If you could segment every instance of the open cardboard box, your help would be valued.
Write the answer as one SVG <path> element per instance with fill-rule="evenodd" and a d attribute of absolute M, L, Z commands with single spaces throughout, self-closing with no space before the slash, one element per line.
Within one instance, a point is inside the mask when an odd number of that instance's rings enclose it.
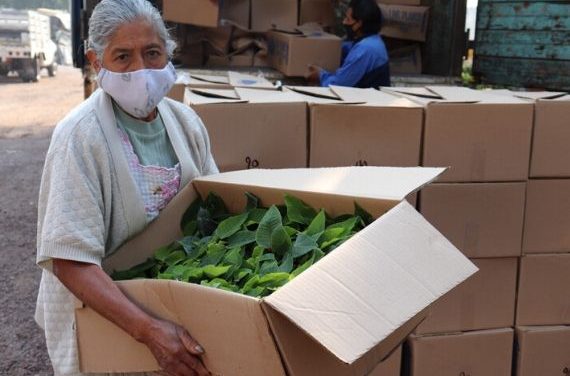
<path fill-rule="evenodd" d="M 163 17 L 166 21 L 210 27 L 216 27 L 220 25 L 235 25 L 245 29 L 249 28 L 250 20 L 250 0 L 210 1 L 212 0 L 163 0 Z"/>
<path fill-rule="evenodd" d="M 533 120 L 533 105 L 523 99 L 460 87 L 444 86 L 430 86 L 416 88 L 394 87 L 381 88 L 383 91 L 400 95 L 425 106 L 425 116 L 422 161 L 423 166 L 450 166 L 449 170 L 440 178 L 441 182 L 483 182 L 526 181 L 528 178 Z"/>
<path fill-rule="evenodd" d="M 294 195 L 314 208 L 323 208 L 332 216 L 353 212 L 355 201 L 378 219 L 290 282 L 266 298 L 259 299 L 195 284 L 161 280 L 134 280 L 117 283 L 124 293 L 150 313 L 183 325 L 206 350 L 204 362 L 214 375 L 248 376 L 287 375 L 365 375 L 396 348 L 425 316 L 426 308 L 447 292 L 476 272 L 477 268 L 403 199 L 409 193 L 435 179 L 444 170 L 439 168 L 405 168 L 350 167 L 342 168 L 265 170 L 243 170 L 197 178 L 182 190 L 148 228 L 104 261 L 105 271 L 123 270 L 143 261 L 159 247 L 181 238 L 179 223 L 188 205 L 199 196 L 204 197 L 211 191 L 220 195 L 231 212 L 240 212 L 246 204 L 245 191 L 260 197 L 262 205 L 282 204 L 285 192 Z M 157 370 L 158 366 L 148 349 L 89 308 L 78 305 L 76 318 L 81 370 L 85 372 L 128 372 Z"/>

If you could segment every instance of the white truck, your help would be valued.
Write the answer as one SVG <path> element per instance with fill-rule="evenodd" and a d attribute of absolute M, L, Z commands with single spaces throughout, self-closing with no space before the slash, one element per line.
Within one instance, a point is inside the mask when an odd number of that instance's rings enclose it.
<path fill-rule="evenodd" d="M 36 82 L 40 77 L 41 68 L 46 68 L 49 76 L 55 76 L 57 69 L 56 59 L 57 47 L 50 37 L 50 17 L 35 11 L 3 9 L 0 13 L 0 75 L 6 76 L 11 72 L 16 72 L 24 82 Z"/>

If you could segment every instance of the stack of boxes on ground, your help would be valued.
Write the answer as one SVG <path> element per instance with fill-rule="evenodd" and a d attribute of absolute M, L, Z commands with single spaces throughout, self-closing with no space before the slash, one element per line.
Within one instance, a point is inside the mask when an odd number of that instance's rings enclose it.
<path fill-rule="evenodd" d="M 378 4 L 382 11 L 384 19 L 383 27 L 381 33 L 389 52 L 390 60 L 390 69 L 392 74 L 422 74 L 422 64 L 421 51 L 422 43 L 426 41 L 428 25 L 429 10 L 429 6 L 421 6 L 422 0 L 378 0 Z"/>
<path fill-rule="evenodd" d="M 568 227 L 570 223 L 570 185 L 564 178 L 570 177 L 568 142 L 570 138 L 570 97 L 543 99 L 560 93 L 528 93 L 503 96 L 501 92 L 483 92 L 457 88 L 431 87 L 427 89 L 392 88 L 388 90 L 416 96 L 416 102 L 425 104 L 425 118 L 422 162 L 424 166 L 447 165 L 451 167 L 439 181 L 420 192 L 419 211 L 479 267 L 480 272 L 445 297 L 432 308 L 427 320 L 420 324 L 408 341 L 407 368 L 411 375 L 441 375 L 474 374 L 511 375 L 512 371 L 519 376 L 567 373 L 570 340 L 569 313 L 570 297 L 568 293 L 570 265 Z M 516 360 L 515 370 L 510 369 L 513 356 Z"/>
<path fill-rule="evenodd" d="M 523 93 L 513 92 L 511 95 L 531 101 L 535 108 L 533 140 L 530 167 L 530 178 L 528 182 L 522 255 L 520 265 L 519 288 L 517 304 L 516 331 L 518 342 L 518 353 L 517 366 L 518 376 L 568 374 L 570 367 L 570 231 L 570 150 L 568 146 L 570 139 L 570 96 L 563 93 Z"/>
<path fill-rule="evenodd" d="M 180 42 L 180 53 L 176 58 L 186 67 L 273 67 L 288 76 L 305 76 L 308 63 L 319 65 L 332 71 L 340 65 L 341 52 L 341 38 L 326 32 L 334 23 L 334 15 L 333 2 L 329 0 L 237 0 L 228 1 L 194 0 L 163 0 L 163 18 L 167 21 L 177 24 L 181 38 Z"/>

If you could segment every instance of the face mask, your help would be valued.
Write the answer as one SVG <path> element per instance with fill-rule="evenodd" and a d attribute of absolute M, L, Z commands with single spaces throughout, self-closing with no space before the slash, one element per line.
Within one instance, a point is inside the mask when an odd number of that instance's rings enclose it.
<path fill-rule="evenodd" d="M 135 117 L 140 118 L 145 118 L 155 109 L 157 105 L 171 89 L 176 80 L 176 74 L 174 66 L 170 62 L 162 69 L 144 69 L 131 72 L 122 73 L 112 72 L 103 68 L 99 71 L 97 79 L 98 85 L 108 94 L 112 97 L 123 110 Z"/>
<path fill-rule="evenodd" d="M 356 39 L 356 33 L 353 29 L 353 27 L 356 23 L 356 22 L 350 25 L 344 25 L 346 36 L 347 40 L 351 40 L 351 41 Z"/>

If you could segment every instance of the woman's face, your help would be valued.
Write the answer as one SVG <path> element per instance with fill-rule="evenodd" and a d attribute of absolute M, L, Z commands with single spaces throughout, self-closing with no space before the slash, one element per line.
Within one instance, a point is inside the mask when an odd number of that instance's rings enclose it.
<path fill-rule="evenodd" d="M 111 37 L 107 46 L 103 53 L 103 57 L 101 62 L 95 57 L 87 55 L 97 72 L 99 72 L 101 66 L 110 71 L 123 73 L 130 72 L 142 69 L 160 69 L 164 68 L 168 61 L 168 55 L 164 43 L 160 38 L 151 25 L 146 20 L 138 20 L 120 26 Z M 95 55 L 92 50 L 92 55 Z"/>

